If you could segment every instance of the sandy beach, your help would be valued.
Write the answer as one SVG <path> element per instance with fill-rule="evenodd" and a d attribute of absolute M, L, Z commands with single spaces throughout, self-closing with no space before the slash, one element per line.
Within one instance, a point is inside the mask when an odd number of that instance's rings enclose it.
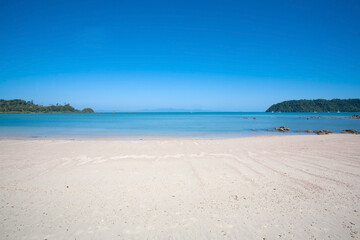
<path fill-rule="evenodd" d="M 335 134 L 323 136 L 312 135 L 259 137 L 217 140 L 191 140 L 117 141 L 88 140 L 84 141 L 58 140 L 0 140 L 0 239 L 233 239 L 360 239 L 360 136 Z"/>

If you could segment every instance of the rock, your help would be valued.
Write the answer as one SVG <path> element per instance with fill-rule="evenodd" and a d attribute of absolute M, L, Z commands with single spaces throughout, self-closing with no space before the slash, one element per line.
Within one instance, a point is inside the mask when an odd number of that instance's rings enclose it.
<path fill-rule="evenodd" d="M 275 128 L 275 130 L 282 132 L 286 132 L 290 131 L 290 128 L 287 128 L 283 126 L 282 126 L 278 128 Z"/>
<path fill-rule="evenodd" d="M 272 119 L 277 117 L 270 117 L 268 118 L 272 118 Z"/>
<path fill-rule="evenodd" d="M 258 118 L 254 117 L 253 119 L 256 120 Z"/>
<path fill-rule="evenodd" d="M 351 116 L 348 118 L 353 119 L 360 119 L 360 115 L 359 115 L 356 114 Z"/>
<path fill-rule="evenodd" d="M 266 129 L 266 131 L 270 131 L 272 132 L 274 131 L 270 129 Z"/>
<path fill-rule="evenodd" d="M 333 133 L 333 131 L 325 130 L 322 130 L 318 131 L 312 131 L 318 135 L 325 135 Z"/>
<path fill-rule="evenodd" d="M 244 119 L 249 119 L 249 117 L 244 117 Z"/>
<path fill-rule="evenodd" d="M 356 134 L 360 134 L 360 132 L 356 131 L 358 130 L 352 129 L 346 129 L 348 130 L 343 130 L 344 133 Z"/>
<path fill-rule="evenodd" d="M 310 133 L 314 133 L 313 132 L 312 130 L 297 130 L 299 131 L 295 131 L 298 132 Z"/>
<path fill-rule="evenodd" d="M 256 129 L 251 129 L 252 131 L 256 131 Z"/>

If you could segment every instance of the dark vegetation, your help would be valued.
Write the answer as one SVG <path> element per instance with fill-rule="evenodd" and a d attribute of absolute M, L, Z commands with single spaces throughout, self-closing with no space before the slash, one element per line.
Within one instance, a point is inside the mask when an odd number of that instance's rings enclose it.
<path fill-rule="evenodd" d="M 345 112 L 360 112 L 360 99 L 334 99 L 330 100 L 320 99 L 315 100 L 294 100 L 286 101 L 272 105 L 266 112 L 324 112 L 338 112 L 336 111 Z"/>
<path fill-rule="evenodd" d="M 90 108 L 86 108 L 81 111 L 78 110 L 74 108 L 68 104 L 61 105 L 59 104 L 47 106 L 43 106 L 39 105 L 33 103 L 33 101 L 26 101 L 18 99 L 10 100 L 6 100 L 0 99 L 0 113 L 77 113 L 81 112 L 86 113 L 93 113 L 94 111 Z"/>
<path fill-rule="evenodd" d="M 84 109 L 80 111 L 83 113 L 94 113 L 94 110 L 90 108 L 84 108 Z"/>

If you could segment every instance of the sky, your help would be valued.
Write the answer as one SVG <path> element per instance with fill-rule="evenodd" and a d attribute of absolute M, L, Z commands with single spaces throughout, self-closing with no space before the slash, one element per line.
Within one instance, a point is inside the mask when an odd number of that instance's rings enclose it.
<path fill-rule="evenodd" d="M 301 0 L 201 1 L 143 1 L 129 0 L 73 1 L 0 0 L 0 99 L 19 99 L 30 100 L 43 105 L 69 103 L 77 108 L 91 107 L 97 111 L 161 111 L 174 110 L 203 111 L 265 111 L 271 104 L 292 99 L 309 99 L 358 98 L 360 90 L 360 0 L 332 1 Z"/>

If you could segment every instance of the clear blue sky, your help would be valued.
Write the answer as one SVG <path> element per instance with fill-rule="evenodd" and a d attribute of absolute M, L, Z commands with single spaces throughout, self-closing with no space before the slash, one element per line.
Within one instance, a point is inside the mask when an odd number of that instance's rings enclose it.
<path fill-rule="evenodd" d="M 138 111 L 146 109 L 161 109 L 165 108 L 232 111 L 264 111 L 271 104 L 288 99 L 343 98 L 357 98 L 360 94 L 360 1 L 331 1 L 301 0 L 265 1 L 223 1 L 140 1 L 130 0 L 72 1 L 0 0 L 0 98 L 9 99 L 20 98 L 44 105 L 67 102 L 78 108 L 89 106 L 97 110 Z"/>

